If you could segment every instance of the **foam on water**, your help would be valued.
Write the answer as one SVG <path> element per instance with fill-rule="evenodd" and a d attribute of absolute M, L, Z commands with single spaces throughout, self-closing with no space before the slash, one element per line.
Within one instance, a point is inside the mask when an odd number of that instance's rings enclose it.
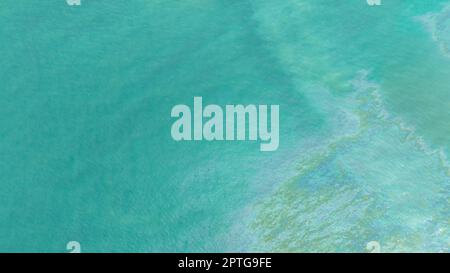
<path fill-rule="evenodd" d="M 448 252 L 450 248 L 449 213 L 449 181 L 450 171 L 445 148 L 430 145 L 411 123 L 404 120 L 398 112 L 394 112 L 386 106 L 384 94 L 391 90 L 382 90 L 382 85 L 370 80 L 369 70 L 343 63 L 326 49 L 331 45 L 318 34 L 300 28 L 294 31 L 296 24 L 291 21 L 297 19 L 298 25 L 307 25 L 309 15 L 317 22 L 321 19 L 315 17 L 313 4 L 304 2 L 300 5 L 286 2 L 276 5 L 258 3 L 254 18 L 260 22 L 261 31 L 295 81 L 298 92 L 302 93 L 316 112 L 324 120 L 323 135 L 314 138 L 298 157 L 298 174 L 281 185 L 272 196 L 248 208 L 255 216 L 245 223 L 252 233 L 242 233 L 248 243 L 247 251 L 364 251 L 368 241 L 380 241 L 383 252 L 424 251 Z M 321 12 L 327 13 L 326 8 L 317 2 Z M 284 29 L 288 20 L 292 25 Z M 297 35 L 288 35 L 292 30 Z M 366 59 L 373 61 L 370 56 Z"/>
<path fill-rule="evenodd" d="M 450 27 L 449 23 L 450 17 L 450 3 L 449 5 L 444 6 L 440 12 L 431 12 L 421 16 L 416 16 L 417 20 L 421 21 L 427 28 L 431 35 L 433 40 L 437 43 L 440 49 L 445 56 L 450 57 Z"/>
<path fill-rule="evenodd" d="M 287 182 L 273 196 L 256 207 L 257 219 L 249 225 L 257 232 L 259 240 L 250 249 L 260 251 L 364 251 L 365 243 L 374 240 L 379 241 L 384 252 L 420 251 L 434 251 L 445 252 L 449 251 L 450 235 L 448 228 L 448 206 L 449 187 L 448 163 L 443 152 L 429 150 L 421 138 L 414 135 L 414 130 L 388 112 L 383 105 L 377 85 L 364 79 L 368 73 L 363 71 L 354 81 L 355 93 L 361 104 L 353 111 L 358 112 L 362 124 L 358 132 L 351 137 L 340 137 L 331 142 L 322 153 L 309 161 L 302 161 L 299 174 Z"/>

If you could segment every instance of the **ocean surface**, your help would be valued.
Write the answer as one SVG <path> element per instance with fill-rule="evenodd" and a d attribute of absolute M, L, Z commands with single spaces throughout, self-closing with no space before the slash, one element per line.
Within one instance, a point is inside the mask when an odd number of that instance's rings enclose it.
<path fill-rule="evenodd" d="M 81 6 L 70 6 L 63 0 L 1 0 L 0 6 L 0 252 L 67 252 L 66 245 L 70 240 L 79 242 L 83 252 L 366 252 L 367 242 L 378 241 L 382 252 L 450 252 L 450 70 L 450 0 L 382 0 L 382 6 L 369 6 L 365 0 L 222 0 L 139 0 L 127 1 L 81 0 Z M 194 96 L 202 96 L 204 104 L 280 104 L 280 148 L 274 152 L 260 152 L 258 142 L 175 142 L 171 137 L 171 108 L 178 103 L 192 105 Z"/>

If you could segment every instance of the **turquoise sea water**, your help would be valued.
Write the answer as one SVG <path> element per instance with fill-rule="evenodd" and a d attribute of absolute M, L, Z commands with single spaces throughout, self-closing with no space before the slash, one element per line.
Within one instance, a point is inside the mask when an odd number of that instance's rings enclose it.
<path fill-rule="evenodd" d="M 364 0 L 332 1 L 328 0 L 244 1 L 191 0 L 187 1 L 133 0 L 129 1 L 83 0 L 81 6 L 69 6 L 62 0 L 24 1 L 2 0 L 0 6 L 0 252 L 66 252 L 66 242 L 79 241 L 83 252 L 176 252 L 224 251 L 365 252 L 367 242 L 378 241 L 383 252 L 449 252 L 450 246 L 450 111 L 450 2 L 442 0 L 383 0 L 383 6 L 370 7 Z M 192 104 L 194 96 L 202 96 L 205 104 L 280 104 L 280 148 L 275 152 L 261 153 L 257 142 L 174 142 L 170 134 L 170 109 L 177 104 Z"/>

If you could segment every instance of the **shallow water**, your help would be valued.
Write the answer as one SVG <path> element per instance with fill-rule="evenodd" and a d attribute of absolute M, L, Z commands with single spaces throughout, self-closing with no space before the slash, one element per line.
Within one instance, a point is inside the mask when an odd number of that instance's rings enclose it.
<path fill-rule="evenodd" d="M 419 251 L 432 252 L 449 252 L 450 242 L 449 180 L 450 60 L 447 49 L 450 45 L 450 10 L 444 5 L 449 1 L 384 0 L 382 6 L 370 7 L 362 0 L 332 2 L 327 0 L 251 1 L 160 1 L 138 0 L 125 3 L 83 0 L 81 6 L 71 8 L 63 1 L 19 1 L 5 0 L 0 3 L 0 137 L 0 251 L 65 252 L 66 243 L 75 239 L 88 252 L 135 251 L 189 252 L 208 251 L 323 251 L 364 252 L 368 241 L 378 241 L 385 252 Z M 192 104 L 193 96 L 202 96 L 205 104 L 280 104 L 280 147 L 276 152 L 261 153 L 256 142 L 174 142 L 170 135 L 170 110 L 175 103 Z"/>

